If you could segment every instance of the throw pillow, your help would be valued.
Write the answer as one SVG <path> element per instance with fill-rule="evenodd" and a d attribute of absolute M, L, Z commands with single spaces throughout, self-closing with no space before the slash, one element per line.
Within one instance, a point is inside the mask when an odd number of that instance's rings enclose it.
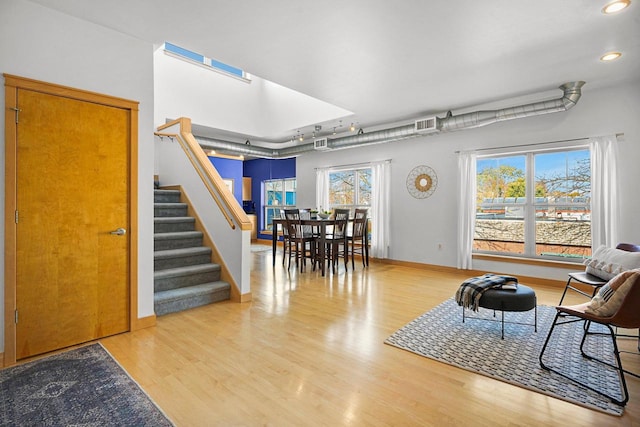
<path fill-rule="evenodd" d="M 640 277 L 640 270 L 628 270 L 617 275 L 599 290 L 597 294 L 592 299 L 585 309 L 585 312 L 602 317 L 609 317 L 615 314 L 621 305 L 624 299 L 633 285 Z"/>
<path fill-rule="evenodd" d="M 586 272 L 605 280 L 610 280 L 623 271 L 640 268 L 640 252 L 631 252 L 600 246 L 593 254 L 592 258 L 585 261 L 586 268 Z"/>

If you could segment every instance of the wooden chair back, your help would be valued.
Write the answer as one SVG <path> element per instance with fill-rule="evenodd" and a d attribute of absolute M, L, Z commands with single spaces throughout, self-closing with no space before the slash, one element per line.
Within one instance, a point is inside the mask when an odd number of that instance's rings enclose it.
<path fill-rule="evenodd" d="M 289 238 L 293 240 L 302 238 L 303 234 L 302 226 L 300 222 L 300 213 L 299 209 L 284 209 L 285 220 L 285 224 Z"/>
<path fill-rule="evenodd" d="M 282 209 L 280 211 L 280 217 L 283 219 L 285 219 L 285 221 L 282 225 L 283 236 L 285 240 L 286 239 L 287 239 L 289 234 L 288 232 L 288 228 L 286 224 L 286 218 L 285 211 L 286 210 Z"/>
<path fill-rule="evenodd" d="M 336 239 L 346 238 L 346 232 L 350 211 L 349 209 L 335 209 L 334 213 L 334 217 L 333 238 Z"/>
<path fill-rule="evenodd" d="M 364 236 L 367 220 L 368 209 L 359 208 L 355 210 L 354 222 L 353 223 L 352 237 L 357 240 L 362 238 Z"/>
<path fill-rule="evenodd" d="M 305 237 L 309 237 L 314 235 L 314 231 L 312 226 L 310 225 L 302 225 L 302 236 Z M 299 219 L 302 220 L 310 220 L 311 218 L 311 213 L 309 209 L 300 209 L 299 212 Z"/>

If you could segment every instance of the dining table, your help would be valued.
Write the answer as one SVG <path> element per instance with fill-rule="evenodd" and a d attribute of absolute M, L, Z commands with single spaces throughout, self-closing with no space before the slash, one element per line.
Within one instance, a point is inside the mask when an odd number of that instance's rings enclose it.
<path fill-rule="evenodd" d="M 318 246 L 321 272 L 322 276 L 325 276 L 326 264 L 326 243 L 327 227 L 335 225 L 335 220 L 328 218 L 314 218 L 310 219 L 300 219 L 301 225 L 305 225 L 313 227 L 318 231 Z M 279 235 L 282 231 L 281 228 L 284 227 L 286 220 L 283 218 L 272 218 L 272 264 L 275 268 L 276 260 L 276 253 L 277 243 L 279 239 Z M 367 263 L 368 265 L 368 242 L 367 229 L 365 226 L 365 231 L 364 240 Z M 353 218 L 348 220 L 352 222 Z"/>

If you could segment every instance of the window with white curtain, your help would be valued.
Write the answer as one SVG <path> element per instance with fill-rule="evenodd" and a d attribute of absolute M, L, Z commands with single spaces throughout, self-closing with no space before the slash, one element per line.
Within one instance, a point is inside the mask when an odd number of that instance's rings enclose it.
<path fill-rule="evenodd" d="M 361 169 L 339 170 L 329 172 L 329 206 L 321 208 L 335 209 L 336 208 L 343 208 L 350 209 L 353 216 L 356 208 L 369 208 L 371 205 L 372 184 L 371 177 L 372 172 L 371 168 L 363 168 Z"/>
<path fill-rule="evenodd" d="M 487 253 L 557 259 L 580 259 L 591 255 L 592 240 L 591 235 L 591 159 L 589 147 L 585 146 L 513 153 L 495 153 L 483 156 L 478 155 L 476 159 L 476 184 L 475 225 L 472 250 L 476 253 Z"/>
<path fill-rule="evenodd" d="M 384 160 L 366 164 L 316 169 L 316 205 L 323 210 L 337 208 L 348 208 L 353 211 L 357 208 L 368 208 L 370 246 L 370 256 L 382 259 L 388 257 L 390 242 L 389 230 L 390 226 L 390 168 L 391 160 Z"/>

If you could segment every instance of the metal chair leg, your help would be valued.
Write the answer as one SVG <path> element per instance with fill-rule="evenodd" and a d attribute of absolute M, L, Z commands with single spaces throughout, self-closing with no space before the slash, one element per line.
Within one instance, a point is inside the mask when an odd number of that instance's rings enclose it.
<path fill-rule="evenodd" d="M 584 357 L 604 364 L 615 369 L 618 373 L 621 385 L 622 397 L 622 401 L 616 398 L 590 386 L 547 365 L 543 361 L 543 357 L 556 326 L 560 326 L 581 321 L 587 322 L 586 320 L 577 318 L 569 319 L 559 323 L 557 319 L 564 318 L 559 311 L 555 317 L 539 356 L 540 366 L 544 369 L 555 373 L 594 392 L 603 396 L 609 399 L 614 403 L 620 406 L 625 406 L 629 399 L 629 396 L 624 373 L 628 372 L 623 369 L 619 354 L 614 331 L 610 325 L 605 325 L 609 330 L 611 339 L 612 339 L 617 366 L 608 363 L 588 355 L 583 351 L 583 347 L 588 331 L 588 327 L 586 324 L 580 347 L 580 351 Z"/>

